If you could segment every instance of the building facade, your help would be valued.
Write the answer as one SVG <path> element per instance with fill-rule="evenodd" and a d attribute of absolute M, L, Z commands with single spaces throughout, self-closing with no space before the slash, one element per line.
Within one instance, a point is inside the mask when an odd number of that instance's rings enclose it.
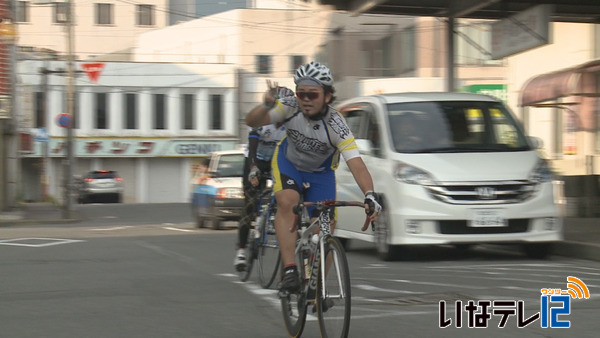
<path fill-rule="evenodd" d="M 186 202 L 189 198 L 189 185 L 192 171 L 198 160 L 212 151 L 233 149 L 238 146 L 238 113 L 236 97 L 235 68 L 229 65 L 210 65 L 131 63 L 101 63 L 102 68 L 95 81 L 86 72 L 80 72 L 76 80 L 75 113 L 73 120 L 73 145 L 75 161 L 72 165 L 72 174 L 82 176 L 92 170 L 115 170 L 123 177 L 125 185 L 123 202 Z M 40 69 L 45 68 L 51 70 L 64 69 L 65 65 L 62 61 L 23 60 L 18 64 L 21 81 L 19 88 L 20 107 L 19 129 L 34 136 L 31 147 L 21 149 L 22 199 L 26 201 L 42 200 L 44 193 L 59 201 L 65 186 L 60 178 L 64 177 L 66 149 L 66 127 L 60 125 L 58 118 L 65 109 L 65 77 L 59 73 L 41 74 Z M 77 63 L 76 68 L 83 71 L 85 63 Z M 47 133 L 39 133 L 43 128 Z"/>
<path fill-rule="evenodd" d="M 104 60 L 128 60 L 130 56 L 130 49 L 136 36 L 140 33 L 168 26 L 169 0 L 145 0 L 138 2 L 132 2 L 112 0 L 93 1 L 81 0 L 72 0 L 74 15 L 74 30 L 75 60 L 90 60 L 100 58 Z M 28 51 L 44 51 L 56 57 L 65 57 L 67 49 L 67 38 L 65 30 L 67 19 L 68 2 L 64 0 L 49 0 L 45 1 L 31 0 L 24 1 L 16 0 L 16 12 L 15 22 L 18 26 L 19 34 L 18 44 L 20 49 Z"/>
<path fill-rule="evenodd" d="M 10 0 L 0 0 L 0 211 L 9 210 L 15 206 L 16 197 L 17 175 L 17 140 L 14 115 L 15 109 L 14 94 L 15 71 L 15 52 L 16 30 L 14 23 L 14 1 Z"/>

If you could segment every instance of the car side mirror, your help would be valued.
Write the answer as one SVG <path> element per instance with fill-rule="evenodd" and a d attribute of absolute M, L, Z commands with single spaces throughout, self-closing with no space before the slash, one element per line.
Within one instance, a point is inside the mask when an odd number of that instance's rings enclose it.
<path fill-rule="evenodd" d="M 371 141 L 366 139 L 355 139 L 355 142 L 358 148 L 360 154 L 367 155 L 372 155 L 373 151 L 373 147 Z"/>
<path fill-rule="evenodd" d="M 543 148 L 543 141 L 542 139 L 538 137 L 529 136 L 527 137 L 530 145 L 535 149 L 539 149 Z"/>

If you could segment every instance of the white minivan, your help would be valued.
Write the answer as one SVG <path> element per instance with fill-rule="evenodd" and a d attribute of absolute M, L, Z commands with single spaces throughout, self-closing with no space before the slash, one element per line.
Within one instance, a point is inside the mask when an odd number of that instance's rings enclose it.
<path fill-rule="evenodd" d="M 562 183 L 554 177 L 548 163 L 537 153 L 542 142 L 538 139 L 526 137 L 520 124 L 502 102 L 490 96 L 476 94 L 439 92 L 389 94 L 357 97 L 342 103 L 336 107 L 345 117 L 354 135 L 362 156 L 373 178 L 376 192 L 380 193 L 384 209 L 374 231 L 361 232 L 359 220 L 364 217 L 357 208 L 338 208 L 338 221 L 335 235 L 342 239 L 356 239 L 374 242 L 380 258 L 386 260 L 397 259 L 400 248 L 415 245 L 432 245 L 451 244 L 463 249 L 475 244 L 492 243 L 523 244 L 524 251 L 529 257 L 542 258 L 549 253 L 553 242 L 562 240 L 565 201 Z M 336 174 L 337 200 L 363 200 L 363 195 L 345 164 L 342 160 Z"/>

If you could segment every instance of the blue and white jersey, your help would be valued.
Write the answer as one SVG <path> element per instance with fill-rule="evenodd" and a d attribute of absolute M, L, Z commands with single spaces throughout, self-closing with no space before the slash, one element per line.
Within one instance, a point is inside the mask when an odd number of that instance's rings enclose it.
<path fill-rule="evenodd" d="M 285 151 L 286 158 L 299 170 L 307 172 L 319 172 L 336 169 L 339 163 L 339 154 L 347 161 L 360 155 L 354 137 L 343 116 L 329 105 L 328 110 L 324 117 L 315 120 L 306 118 L 300 110 L 296 97 L 286 97 L 276 101 L 276 105 L 270 110 L 269 114 L 271 123 L 284 122 L 288 140 L 288 145 Z"/>
<path fill-rule="evenodd" d="M 249 139 L 254 137 L 258 138 L 258 144 L 256 152 L 256 158 L 263 161 L 271 161 L 273 154 L 278 143 L 286 134 L 285 130 L 285 126 L 281 125 L 278 129 L 275 124 L 267 125 L 252 129 L 249 134 Z"/>

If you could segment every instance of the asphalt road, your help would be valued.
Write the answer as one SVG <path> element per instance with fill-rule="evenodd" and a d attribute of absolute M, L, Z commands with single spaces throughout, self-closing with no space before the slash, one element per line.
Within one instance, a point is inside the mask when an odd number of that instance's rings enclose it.
<path fill-rule="evenodd" d="M 0 337 L 285 337 L 276 290 L 261 290 L 254 275 L 247 283 L 240 283 L 232 267 L 236 230 L 233 222 L 228 230 L 195 229 L 189 211 L 170 205 L 85 205 L 85 221 L 76 224 L 25 226 L 0 228 Z M 494 337 L 596 337 L 600 326 L 597 318 L 600 311 L 600 262 L 554 256 L 546 260 L 531 260 L 508 248 L 482 247 L 466 252 L 444 247 L 421 248 L 401 262 L 380 262 L 370 245 L 353 242 L 348 253 L 352 279 L 352 319 L 350 337 L 399 337 L 480 337 L 485 334 Z M 588 286 L 592 298 L 570 300 L 571 314 L 558 317 L 571 325 L 569 329 L 541 328 L 539 319 L 524 328 L 517 328 L 517 314 L 509 316 L 505 328 L 497 328 L 501 316 L 491 314 L 486 328 L 468 328 L 468 314 L 464 308 L 468 301 L 521 300 L 524 306 L 521 315 L 526 319 L 540 312 L 540 288 L 567 288 L 567 276 L 577 276 Z M 309 316 L 303 337 L 319 337 L 317 319 Z M 463 302 L 462 328 L 456 327 L 455 301 Z M 446 301 L 445 314 L 440 316 L 440 300 Z M 440 323 L 453 320 L 447 328 L 440 328 Z M 550 308 L 558 308 L 561 303 L 551 303 Z"/>

